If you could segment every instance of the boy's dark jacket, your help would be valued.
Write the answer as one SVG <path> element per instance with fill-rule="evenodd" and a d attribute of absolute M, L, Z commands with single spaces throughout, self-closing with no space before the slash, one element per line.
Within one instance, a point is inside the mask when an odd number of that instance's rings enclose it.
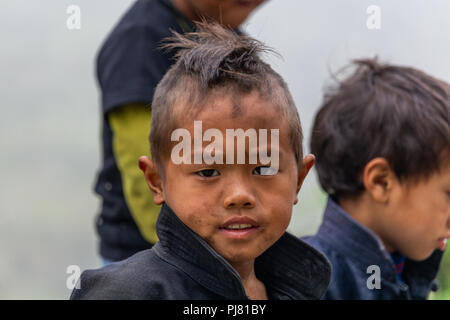
<path fill-rule="evenodd" d="M 426 261 L 418 262 L 406 259 L 402 275 L 404 283 L 396 281 L 396 275 L 390 255 L 385 249 L 380 239 L 372 231 L 358 223 L 349 215 L 333 200 L 329 198 L 322 223 L 316 235 L 302 238 L 307 242 L 325 254 L 332 264 L 332 277 L 329 288 L 323 298 L 331 300 L 342 299 L 374 300 L 387 299 L 426 299 L 431 289 L 436 290 L 437 285 L 434 281 L 438 271 L 443 252 L 437 249 Z M 373 284 L 374 271 L 367 269 L 373 265 L 380 267 L 381 289 L 369 289 L 368 283 Z"/>
<path fill-rule="evenodd" d="M 227 261 L 215 252 L 210 246 L 183 223 L 168 206 L 164 204 L 159 215 L 157 226 L 159 241 L 153 248 L 140 252 L 121 262 L 114 263 L 97 270 L 89 270 L 82 273 L 79 284 L 80 289 L 74 289 L 70 299 L 248 299 L 238 274 Z M 269 298 L 274 299 L 321 299 L 329 283 L 331 269 L 328 261 L 320 252 L 286 232 L 279 240 L 255 260 L 255 274 L 266 286 Z"/>

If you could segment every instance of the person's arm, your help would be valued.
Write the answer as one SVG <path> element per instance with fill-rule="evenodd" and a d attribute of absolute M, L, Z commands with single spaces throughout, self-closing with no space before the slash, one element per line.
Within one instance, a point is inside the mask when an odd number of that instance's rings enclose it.
<path fill-rule="evenodd" d="M 107 114 L 110 125 L 113 132 L 113 150 L 117 165 L 121 175 L 123 191 L 126 202 L 134 220 L 144 238 L 151 243 L 155 244 L 158 240 L 155 227 L 158 214 L 161 207 L 154 204 L 152 194 L 148 187 L 143 174 L 138 165 L 138 160 L 140 156 L 145 155 L 150 156 L 150 148 L 148 138 L 150 130 L 151 115 L 151 111 L 150 107 L 143 104 L 131 104 L 115 108 Z"/>

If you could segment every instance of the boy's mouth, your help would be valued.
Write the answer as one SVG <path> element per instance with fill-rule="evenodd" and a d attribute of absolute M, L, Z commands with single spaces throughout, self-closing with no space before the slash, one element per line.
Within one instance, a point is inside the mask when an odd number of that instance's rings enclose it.
<path fill-rule="evenodd" d="M 250 224 L 233 224 L 231 225 L 230 225 L 224 228 L 224 229 L 231 230 L 239 230 L 251 228 L 253 226 Z"/>
<path fill-rule="evenodd" d="M 224 224 L 219 227 L 219 231 L 226 236 L 230 238 L 239 239 L 245 238 L 250 236 L 262 228 L 252 219 L 247 217 L 239 216 L 228 219 Z"/>
<path fill-rule="evenodd" d="M 442 251 L 444 251 L 446 247 L 447 243 L 447 238 L 440 238 L 438 239 L 439 245 L 439 249 Z"/>

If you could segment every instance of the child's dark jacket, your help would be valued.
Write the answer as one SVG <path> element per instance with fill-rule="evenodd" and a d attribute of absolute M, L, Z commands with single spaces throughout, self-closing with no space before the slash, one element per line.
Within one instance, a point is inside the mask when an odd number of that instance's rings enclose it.
<path fill-rule="evenodd" d="M 79 284 L 80 288 L 72 292 L 71 299 L 247 299 L 240 277 L 230 264 L 213 250 L 209 245 L 182 222 L 168 206 L 164 204 L 159 215 L 157 226 L 159 241 L 153 248 L 140 252 L 121 262 L 114 263 L 98 270 L 89 270 L 82 273 Z M 269 298 L 274 299 L 320 299 L 328 286 L 331 271 L 329 263 L 323 255 L 309 245 L 287 233 L 255 260 L 255 274 L 266 286 Z"/>
<path fill-rule="evenodd" d="M 344 299 L 378 300 L 383 299 L 426 299 L 431 290 L 438 286 L 433 281 L 437 274 L 442 256 L 442 251 L 436 250 L 426 261 L 418 262 L 406 259 L 402 274 L 403 282 L 398 282 L 390 255 L 385 249 L 379 237 L 370 230 L 357 222 L 334 201 L 330 197 L 327 204 L 322 223 L 316 235 L 302 238 L 307 242 L 325 254 L 332 265 L 332 276 L 329 288 L 323 298 L 331 300 Z M 380 289 L 374 288 L 374 277 L 375 273 L 373 267 L 368 270 L 368 266 L 378 266 L 380 271 Z"/>

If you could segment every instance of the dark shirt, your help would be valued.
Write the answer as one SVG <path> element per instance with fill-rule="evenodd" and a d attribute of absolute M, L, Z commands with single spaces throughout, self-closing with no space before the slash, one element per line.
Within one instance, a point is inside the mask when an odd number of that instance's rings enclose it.
<path fill-rule="evenodd" d="M 100 239 L 100 253 L 103 258 L 115 261 L 124 259 L 141 250 L 151 248 L 152 244 L 145 240 L 132 217 L 124 196 L 121 175 L 113 149 L 113 132 L 107 116 L 108 112 L 115 108 L 132 103 L 150 104 L 152 100 L 154 91 L 158 83 L 172 64 L 174 52 L 166 52 L 158 49 L 162 39 L 172 35 L 170 29 L 183 33 L 182 26 L 191 26 L 189 22 L 171 6 L 169 0 L 139 0 L 127 11 L 106 39 L 97 57 L 97 76 L 102 95 L 102 112 L 103 116 L 102 135 L 103 157 L 100 171 L 98 175 L 95 190 L 102 200 L 101 209 L 96 221 L 96 226 Z"/>
<path fill-rule="evenodd" d="M 370 230 L 356 221 L 337 204 L 333 199 L 329 198 L 325 211 L 322 223 L 316 235 L 302 238 L 307 242 L 325 254 L 332 265 L 332 275 L 330 285 L 323 298 L 332 300 L 341 299 L 379 300 L 384 299 L 426 299 L 431 289 L 435 289 L 436 285 L 433 281 L 437 275 L 443 251 L 436 250 L 428 259 L 418 262 L 405 258 L 400 282 L 397 276 L 391 255 L 387 252 L 379 237 Z M 375 272 L 370 266 L 378 266 L 380 273 L 380 289 L 375 288 L 373 279 Z"/>
<path fill-rule="evenodd" d="M 97 270 L 88 270 L 82 273 L 79 284 L 80 288 L 72 292 L 71 299 L 240 299 L 248 299 L 239 276 L 232 266 L 201 238 L 184 224 L 168 206 L 163 204 L 157 223 L 157 232 L 160 241 L 152 248 L 138 253 L 123 261 L 114 263 Z M 331 270 L 327 259 L 319 252 L 304 242 L 286 232 L 279 240 L 255 260 L 255 274 L 265 285 L 270 299 L 320 299 L 328 286 Z"/>

